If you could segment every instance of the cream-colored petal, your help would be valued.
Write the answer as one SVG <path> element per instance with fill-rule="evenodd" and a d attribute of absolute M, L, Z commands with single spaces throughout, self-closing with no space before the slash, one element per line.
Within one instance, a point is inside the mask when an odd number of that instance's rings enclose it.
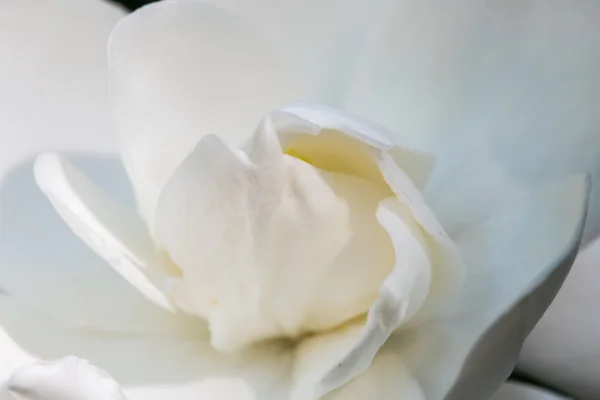
<path fill-rule="evenodd" d="M 267 112 L 290 102 L 319 99 L 309 84 L 294 74 L 267 37 L 238 17 L 200 1 L 166 1 L 152 4 L 135 12 L 123 20 L 113 32 L 109 47 L 112 97 L 115 108 L 124 161 L 136 191 L 141 214 L 151 228 L 158 197 L 163 186 L 177 167 L 192 150 L 201 137 L 210 134 L 217 134 L 236 146 L 250 137 L 253 129 Z"/>
<path fill-rule="evenodd" d="M 70 163 L 55 154 L 46 154 L 38 157 L 34 169 L 36 180 L 40 188 L 49 199 L 57 211 L 76 234 L 113 267 L 122 276 L 149 300 L 163 308 L 175 311 L 168 296 L 171 286 L 177 278 L 167 273 L 142 223 L 137 219 L 134 211 L 128 209 L 107 196 Z"/>
<path fill-rule="evenodd" d="M 395 388 L 408 391 L 407 399 L 448 400 L 481 399 L 489 398 L 507 378 L 515 364 L 523 341 L 556 294 L 573 261 L 581 237 L 589 186 L 585 179 L 574 178 L 568 181 L 539 190 L 523 201 L 511 204 L 501 213 L 464 233 L 457 241 L 470 271 L 455 314 L 435 319 L 409 330 L 397 330 L 380 350 L 372 364 L 379 372 L 375 375 L 369 370 L 330 395 L 335 399 L 357 399 L 354 389 L 376 387 L 385 399 L 395 399 L 389 393 Z M 294 382 L 304 394 L 319 388 L 315 383 L 332 368 L 339 367 L 337 359 L 351 349 L 362 330 L 362 325 L 358 324 L 346 330 L 309 340 L 299 348 Z M 393 378 L 396 371 L 401 372 L 397 380 Z"/>
<path fill-rule="evenodd" d="M 156 238 L 183 272 L 181 284 L 177 289 L 177 304 L 189 312 L 208 319 L 211 328 L 213 345 L 230 350 L 260 339 L 283 336 L 296 337 L 333 328 L 366 312 L 377 295 L 380 284 L 393 268 L 394 254 L 390 239 L 375 217 L 378 202 L 390 194 L 388 187 L 354 176 L 323 171 L 297 158 L 282 154 L 273 124 L 268 117 L 259 128 L 247 154 L 227 146 L 216 136 L 205 136 L 163 190 L 156 216 Z"/>
<path fill-rule="evenodd" d="M 375 181 L 380 180 L 381 173 L 371 160 L 370 149 L 386 150 L 397 164 L 413 181 L 420 188 L 425 187 L 435 161 L 434 156 L 415 147 L 415 141 L 404 137 L 400 134 L 392 132 L 380 125 L 345 111 L 320 105 L 306 104 L 297 104 L 282 108 L 271 115 L 285 151 L 305 159 L 319 168 L 358 175 Z M 309 136 L 319 136 L 317 141 Z M 344 137 L 339 137 L 342 132 Z"/>
<path fill-rule="evenodd" d="M 585 173 L 592 168 L 600 172 L 600 117 L 597 111 L 600 106 L 600 83 L 596 71 L 600 70 L 600 3 L 590 0 L 577 2 L 536 0 L 491 2 L 469 0 L 453 3 L 432 0 L 397 2 L 396 11 L 389 13 L 387 21 L 381 21 L 379 34 L 375 35 L 362 57 L 348 92 L 346 105 L 349 109 L 417 140 L 428 150 L 439 156 L 439 169 L 426 196 L 432 207 L 450 232 L 458 232 L 501 208 L 514 191 L 518 191 L 574 173 Z M 594 185 L 586 241 L 599 231 L 598 185 Z"/>
<path fill-rule="evenodd" d="M 369 367 L 378 350 L 393 332 L 402 324 L 414 325 L 452 309 L 451 301 L 459 292 L 464 276 L 464 268 L 460 254 L 426 205 L 414 182 L 401 166 L 425 178 L 427 173 L 420 174 L 429 164 L 430 159 L 406 145 L 398 147 L 397 158 L 391 156 L 388 149 L 393 149 L 393 142 L 386 136 L 387 132 L 345 113 L 321 107 L 300 105 L 284 108 L 273 115 L 274 123 L 281 138 L 283 150 L 287 153 L 301 158 L 320 168 L 354 174 L 390 187 L 392 197 L 381 202 L 377 212 L 378 221 L 386 230 L 396 249 L 396 266 L 380 288 L 379 297 L 370 308 L 366 325 L 354 343 L 338 354 L 339 359 L 320 372 L 321 376 L 316 380 L 317 392 L 328 392 L 342 385 L 363 372 Z M 310 390 L 303 383 L 300 390 Z"/>
<path fill-rule="evenodd" d="M 86 360 L 73 357 L 66 357 L 58 360 L 47 362 L 41 362 L 21 367 L 14 372 L 4 388 L 4 393 L 0 393 L 0 398 L 10 400 L 126 400 L 125 396 L 113 378 L 104 371 L 91 364 Z"/>
<path fill-rule="evenodd" d="M 322 379 L 355 344 L 360 337 L 364 329 L 364 323 L 356 322 L 336 331 L 305 339 L 297 348 L 293 372 L 293 380 L 291 396 L 291 400 L 302 400 L 315 399 L 329 391 L 330 387 L 321 383 Z M 375 358 L 366 372 L 338 389 L 322 397 L 325 400 L 359 400 L 373 398 L 384 400 L 391 400 L 400 398 L 404 400 L 425 400 L 419 384 L 404 365 L 398 355 L 388 352 Z"/>

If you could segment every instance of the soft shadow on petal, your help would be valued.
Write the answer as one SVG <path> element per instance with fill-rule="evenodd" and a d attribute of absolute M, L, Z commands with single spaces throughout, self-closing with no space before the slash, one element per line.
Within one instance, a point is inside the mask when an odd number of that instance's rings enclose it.
<path fill-rule="evenodd" d="M 600 398 L 600 383 L 598 379 L 600 368 L 600 320 L 598 310 L 600 306 L 600 237 L 578 254 L 571 272 L 553 303 L 527 340 L 522 351 L 518 367 L 519 373 L 569 394 L 578 399 L 593 399 Z"/>
<path fill-rule="evenodd" d="M 40 362 L 21 367 L 14 372 L 8 382 L 3 393 L 0 387 L 0 398 L 10 400 L 127 400 L 114 379 L 104 371 L 92 365 L 85 360 L 74 357 L 66 357 L 59 360 L 48 362 Z"/>
<path fill-rule="evenodd" d="M 167 260 L 158 253 L 146 228 L 134 209 L 117 200 L 91 182 L 88 177 L 65 158 L 53 153 L 39 155 L 34 165 L 34 174 L 37 184 L 69 227 L 92 249 L 151 302 L 170 311 L 176 312 L 169 297 L 170 288 L 178 278 L 170 273 Z"/>
<path fill-rule="evenodd" d="M 90 251 L 84 243 L 71 232 L 36 185 L 33 175 L 33 163 L 28 161 L 9 172 L 0 185 L 0 286 L 9 298 L 49 318 L 59 326 L 71 329 L 129 334 L 143 332 L 147 335 L 156 336 L 195 337 L 202 329 L 154 306 L 139 294 L 110 268 L 108 264 Z M 109 156 L 80 156 L 69 157 L 77 166 L 88 174 L 97 185 L 133 207 L 126 176 L 117 157 Z M 13 320 L 9 325 L 0 318 L 0 324 L 7 330 L 18 329 L 18 320 Z M 12 335 L 15 339 L 20 340 L 19 335 Z"/>
<path fill-rule="evenodd" d="M 379 291 L 379 298 L 370 306 L 366 326 L 353 342 L 336 353 L 338 358 L 322 364 L 323 368 L 313 370 L 312 383 L 317 393 L 329 392 L 367 370 L 378 350 L 397 327 L 406 322 L 416 324 L 443 313 L 451 306 L 451 300 L 455 298 L 464 276 L 464 270 L 460 254 L 434 216 L 428 209 L 413 179 L 421 185 L 425 183 L 432 160 L 429 155 L 413 148 L 408 141 L 397 137 L 393 140 L 389 137 L 390 133 L 374 124 L 350 114 L 326 107 L 298 104 L 275 111 L 272 117 L 285 152 L 306 161 L 324 170 L 356 175 L 387 187 L 391 197 L 378 205 L 377 219 L 388 233 L 399 255 L 394 271 L 386 278 Z M 305 376 L 297 390 L 310 390 Z M 410 243 L 409 252 L 400 244 Z M 424 296 L 431 284 L 431 296 Z M 300 360 L 304 357 L 302 347 L 298 354 Z M 396 239 L 405 235 L 409 236 L 397 243 Z M 432 268 L 433 282 L 429 282 Z M 431 258 L 433 265 L 428 265 Z M 416 312 L 417 317 L 411 320 Z"/>
<path fill-rule="evenodd" d="M 387 151 L 396 163 L 420 189 L 425 187 L 435 163 L 435 156 L 415 147 L 415 141 L 390 131 L 382 126 L 354 114 L 334 108 L 315 104 L 294 104 L 280 109 L 272 113 L 274 124 L 282 142 L 284 151 L 307 161 L 318 168 L 360 176 L 376 182 L 385 182 L 377 164 L 373 162 L 371 148 Z"/>
<path fill-rule="evenodd" d="M 201 340 L 154 337 L 142 334 L 114 335 L 68 329 L 59 326 L 45 316 L 22 306 L 11 298 L 0 296 L 0 319 L 6 332 L 12 337 L 2 337 L 2 347 L 0 351 L 3 361 L 9 363 L 13 369 L 39 359 L 55 359 L 74 354 L 87 359 L 94 364 L 110 373 L 121 385 L 130 400 L 165 399 L 192 400 L 202 398 L 218 400 L 229 400 L 234 386 L 241 395 L 238 400 L 282 399 L 287 390 L 287 380 L 290 368 L 291 353 L 288 347 L 276 345 L 253 348 L 235 355 L 227 355 L 217 352 L 205 341 Z M 0 376 L 0 381 L 12 371 L 0 369 L 4 376 Z"/>
<path fill-rule="evenodd" d="M 496 394 L 490 400 L 569 400 L 568 398 L 544 389 L 532 385 L 509 381 L 500 388 Z"/>
<path fill-rule="evenodd" d="M 464 232 L 456 241 L 463 253 L 468 270 L 468 275 L 457 314 L 450 318 L 438 320 L 410 332 L 400 332 L 388 342 L 382 351 L 400 352 L 402 359 L 421 384 L 427 398 L 453 400 L 469 398 L 488 398 L 508 376 L 513 368 L 524 340 L 556 294 L 574 259 L 581 236 L 587 203 L 589 184 L 585 178 L 575 178 L 543 188 L 522 201 L 511 204 L 502 212 Z"/>
<path fill-rule="evenodd" d="M 347 95 L 347 107 L 407 136 L 413 136 L 440 157 L 439 168 L 426 197 L 449 231 L 458 232 L 500 208 L 513 191 L 553 180 L 572 173 L 586 173 L 590 168 L 600 172 L 600 113 L 600 79 L 596 76 L 600 66 L 600 23 L 600 4 L 592 0 L 572 2 L 538 0 L 491 2 L 467 0 L 452 4 L 438 0 L 399 2 L 396 10 L 373 38 L 361 60 Z M 598 200 L 590 208 L 591 223 L 586 226 L 586 241 L 599 231 Z M 600 185 L 594 185 L 593 196 L 598 197 Z"/>
<path fill-rule="evenodd" d="M 137 193 L 140 210 L 151 228 L 157 199 L 161 189 L 173 172 L 203 136 L 213 133 L 225 138 L 233 145 L 238 145 L 250 136 L 262 117 L 271 110 L 295 101 L 320 99 L 313 84 L 296 75 L 266 37 L 239 17 L 200 1 L 166 1 L 146 6 L 122 20 L 112 34 L 109 46 L 112 97 L 115 107 L 124 160 Z"/>

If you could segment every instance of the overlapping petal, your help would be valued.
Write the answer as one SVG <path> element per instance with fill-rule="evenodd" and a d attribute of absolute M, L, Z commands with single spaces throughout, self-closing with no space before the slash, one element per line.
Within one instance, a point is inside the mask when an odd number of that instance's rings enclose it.
<path fill-rule="evenodd" d="M 369 34 L 380 22 L 394 6 L 396 0 L 255 0 L 251 1 L 239 0 L 208 0 L 213 3 L 247 20 L 261 30 L 265 36 L 274 42 L 297 74 L 305 76 L 317 85 L 322 96 L 322 102 L 331 105 L 340 105 L 354 69 L 355 62 L 362 52 Z"/>
<path fill-rule="evenodd" d="M 408 369 L 421 388 L 426 399 L 458 400 L 468 398 L 487 398 L 493 394 L 510 373 L 516 362 L 523 341 L 556 294 L 572 263 L 581 238 L 589 188 L 585 178 L 574 178 L 567 181 L 541 189 L 522 200 L 506 207 L 504 211 L 471 228 L 455 239 L 465 256 L 468 275 L 457 314 L 447 318 L 438 319 L 415 329 L 395 333 L 381 350 L 377 357 L 383 357 L 387 354 L 397 354 L 399 369 Z M 373 379 L 365 375 L 355 380 Z M 352 399 L 352 392 L 348 389 L 347 396 Z"/>
<path fill-rule="evenodd" d="M 10 298 L 0 297 L 0 317 L 8 335 L 4 336 L 0 330 L 0 357 L 3 361 L 0 370 L 0 388 L 12 372 L 4 369 L 5 363 L 14 368 L 28 365 L 37 360 L 52 360 L 74 354 L 86 359 L 110 373 L 120 385 L 123 392 L 129 400 L 158 400 L 167 399 L 196 400 L 204 397 L 216 400 L 230 400 L 283 399 L 287 390 L 288 376 L 291 366 L 291 357 L 287 348 L 276 344 L 248 350 L 234 355 L 228 355 L 215 351 L 206 340 L 199 338 L 157 336 L 151 333 L 108 334 L 89 331 L 81 331 L 63 328 L 45 316 L 27 308 Z"/>
<path fill-rule="evenodd" d="M 220 135 L 237 146 L 253 133 L 248 127 L 254 127 L 267 112 L 288 103 L 300 100 L 319 100 L 316 86 L 293 71 L 268 38 L 241 19 L 221 9 L 195 1 L 167 1 L 143 8 L 122 21 L 113 32 L 109 48 L 112 98 L 115 106 L 123 158 L 137 194 L 140 212 L 152 228 L 157 199 L 163 186 L 201 137 L 210 134 Z"/>
<path fill-rule="evenodd" d="M 74 357 L 67 357 L 54 361 L 37 363 L 21 367 L 14 372 L 4 388 L 0 388 L 0 398 L 7 400 L 126 400 L 126 398 L 113 378 L 104 371 L 92 365 L 88 361 Z"/>
<path fill-rule="evenodd" d="M 537 0 L 498 2 L 461 1 L 455 4 L 433 0 L 400 2 L 371 40 L 357 67 L 347 95 L 346 107 L 407 136 L 413 137 L 439 157 L 439 167 L 426 196 L 449 231 L 457 232 L 499 207 L 515 192 L 521 192 L 529 186 L 559 178 L 570 173 L 585 173 L 600 166 L 600 137 L 597 133 L 600 122 L 597 111 L 600 104 L 600 82 L 596 72 L 600 67 L 600 51 L 597 45 L 600 35 L 600 7 L 595 1 L 571 2 Z M 591 221 L 586 229 L 588 238 L 598 231 L 597 208 L 593 205 L 590 211 Z"/>
<path fill-rule="evenodd" d="M 397 332 L 373 360 L 381 339 L 368 348 L 365 356 L 328 386 L 326 378 L 359 339 L 364 327 L 361 323 L 344 333 L 304 342 L 291 360 L 289 349 L 272 348 L 241 355 L 241 359 L 217 354 L 202 341 L 147 340 L 134 335 L 123 341 L 123 330 L 114 338 L 92 325 L 90 331 L 94 343 L 65 334 L 64 326 L 50 334 L 53 318 L 20 308 L 29 298 L 0 295 L 2 331 L 0 357 L 18 359 L 15 365 L 38 354 L 26 354 L 15 347 L 31 347 L 30 353 L 69 351 L 94 354 L 122 382 L 129 399 L 197 399 L 200 395 L 226 399 L 286 398 L 290 384 L 293 396 L 303 399 L 338 386 L 370 366 L 370 370 L 329 395 L 332 399 L 347 400 L 378 394 L 381 399 L 395 399 L 399 392 L 411 400 L 475 398 L 491 394 L 511 369 L 523 339 L 553 297 L 570 266 L 580 236 L 587 195 L 586 183 L 576 180 L 521 199 L 529 182 L 551 179 L 567 171 L 580 171 L 595 163 L 595 143 L 586 135 L 598 122 L 577 100 L 587 98 L 586 106 L 597 104 L 596 92 L 586 79 L 560 81 L 556 76 L 588 77 L 598 56 L 586 40 L 597 36 L 591 21 L 596 11 L 562 10 L 578 22 L 572 26 L 592 32 L 577 46 L 571 46 L 575 31 L 559 32 L 560 58 L 547 49 L 540 57 L 527 46 L 544 49 L 545 35 L 533 35 L 517 49 L 493 29 L 514 17 L 512 5 L 498 5 L 500 13 L 466 3 L 451 10 L 435 4 L 400 6 L 401 14 L 417 17 L 413 26 L 437 27 L 444 35 L 433 35 L 423 48 L 411 47 L 411 35 L 402 35 L 400 49 L 413 81 L 390 86 L 387 92 L 376 82 L 387 75 L 379 66 L 399 70 L 394 62 L 378 57 L 390 41 L 379 41 L 366 53 L 370 60 L 360 65 L 347 104 L 372 116 L 382 110 L 382 121 L 410 136 L 416 132 L 429 149 L 452 148 L 439 132 L 462 133 L 461 147 L 442 154 L 440 169 L 428 195 L 446 223 L 462 234 L 456 238 L 468 264 L 467 287 L 455 317 L 438 319 Z M 112 42 L 113 90 L 128 170 L 136 188 L 142 213 L 153 228 L 154 209 L 161 188 L 200 137 L 215 132 L 233 141 L 244 136 L 265 112 L 289 100 L 327 100 L 316 62 L 307 63 L 308 76 L 300 76 L 291 54 L 279 53 L 281 41 L 264 36 L 269 27 L 258 33 L 218 9 L 187 2 L 170 2 L 144 10 L 121 25 Z M 65 202 L 72 225 L 83 223 L 83 231 L 100 227 L 101 237 L 110 245 L 99 249 L 104 256 L 116 249 L 129 262 L 138 246 L 120 233 L 112 205 L 91 211 L 103 194 L 77 177 L 59 160 L 51 159 L 42 173 L 50 172 L 51 178 L 43 178 L 49 193 Z M 520 11 L 514 36 L 536 30 L 556 32 L 557 17 L 536 1 L 513 6 Z M 465 69 L 464 59 L 450 57 L 451 45 L 439 53 L 438 38 L 465 46 L 458 54 L 471 54 L 483 43 L 485 56 Z M 558 144 L 539 141 L 539 152 L 502 152 L 520 141 L 525 133 L 560 139 Z M 427 161 L 417 171 L 405 170 L 417 186 L 423 185 L 430 170 Z M 555 132 L 572 130 L 578 139 L 563 141 Z M 514 198 L 507 211 L 485 220 L 490 213 Z M 334 39 L 315 49 L 315 54 L 324 54 L 336 44 Z M 346 37 L 355 37 L 363 26 L 338 30 Z M 399 166 L 409 151 L 382 161 Z M 133 350 L 136 355 L 130 363 L 120 364 L 115 360 Z M 300 117 L 301 126 L 323 127 L 322 122 Z M 302 16 L 289 26 L 290 39 L 306 18 Z M 456 27 L 485 28 L 482 35 L 471 35 Z M 458 67 L 440 72 L 436 57 Z M 547 107 L 530 108 L 539 99 L 552 100 Z M 513 70 L 500 62 L 517 55 Z M 551 67 L 531 80 L 539 64 Z M 511 195 L 499 197 L 493 186 L 500 186 Z M 491 85 L 489 70 L 503 78 Z M 324 66 L 339 65 L 336 53 Z M 260 8 L 244 12 L 259 16 L 266 10 Z M 531 81 L 531 85 L 516 88 L 513 82 Z M 311 51 L 305 44 L 296 61 Z M 234 109 L 236 116 L 213 112 Z M 538 124 L 549 111 L 555 117 Z M 402 31 L 411 24 L 394 23 Z M 490 199 L 489 207 L 474 207 Z M 392 94 L 382 101 L 377 93 Z M 338 53 L 355 54 L 352 48 Z M 241 64 L 248 74 L 239 74 Z M 317 17 L 326 21 L 330 13 Z M 482 384 L 473 387 L 473 378 Z M 397 93 L 407 94 L 398 101 Z"/>
<path fill-rule="evenodd" d="M 129 190 L 117 157 L 97 154 L 116 150 L 116 139 L 111 133 L 110 110 L 107 92 L 106 45 L 110 31 L 124 14 L 123 10 L 106 2 L 90 0 L 50 0 L 42 2 L 25 0 L 4 2 L 0 14 L 0 53 L 9 55 L 0 66 L 0 101 L 3 105 L 0 120 L 0 177 L 0 293 L 28 306 L 62 326 L 79 329 L 95 329 L 125 332 L 153 331 L 153 335 L 166 333 L 180 335 L 182 330 L 171 324 L 173 319 L 148 303 L 87 248 L 64 224 L 35 184 L 33 177 L 31 156 L 42 150 L 94 151 L 90 157 L 68 157 L 93 177 L 103 187 L 109 186 L 120 199 L 130 199 Z M 0 372 L 13 365 L 10 351 L 6 350 L 0 363 Z M 87 296 L 94 291 L 111 294 L 111 296 Z M 2 317 L 0 325 L 8 329 L 9 323 Z"/>
<path fill-rule="evenodd" d="M 516 382 L 506 382 L 492 398 L 491 400 L 569 400 L 568 398 L 545 389 L 528 384 Z"/>

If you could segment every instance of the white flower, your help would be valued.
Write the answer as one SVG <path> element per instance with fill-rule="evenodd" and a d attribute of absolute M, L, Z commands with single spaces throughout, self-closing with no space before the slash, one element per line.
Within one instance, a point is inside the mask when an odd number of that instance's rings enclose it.
<path fill-rule="evenodd" d="M 62 347 L 51 334 L 31 350 L 53 348 L 52 354 L 72 353 L 89 358 L 115 376 L 122 386 L 92 366 L 74 359 L 20 369 L 7 384 L 5 395 L 32 399 L 85 398 L 106 390 L 106 398 L 249 399 L 456 399 L 489 397 L 510 372 L 523 341 L 559 287 L 570 266 L 582 234 L 589 184 L 579 175 L 548 184 L 541 181 L 575 170 L 584 172 L 591 162 L 581 159 L 581 169 L 514 162 L 498 156 L 487 120 L 497 114 L 475 114 L 459 147 L 438 134 L 459 129 L 435 107 L 415 108 L 424 92 L 418 88 L 395 100 L 394 94 L 410 89 L 412 76 L 426 73 L 430 56 L 415 54 L 416 68 L 394 68 L 396 53 L 385 46 L 406 34 L 394 32 L 397 20 L 373 28 L 369 22 L 401 16 L 408 10 L 357 2 L 347 9 L 347 20 L 332 24 L 340 9 L 332 5 L 307 14 L 304 3 L 293 3 L 280 15 L 276 4 L 267 8 L 221 3 L 251 21 L 199 2 L 175 1 L 149 6 L 122 21 L 113 34 L 110 47 L 112 86 L 123 159 L 134 189 L 139 214 L 61 156 L 49 153 L 37 159 L 35 173 L 38 184 L 73 230 L 144 296 L 102 289 L 103 281 L 71 278 L 82 300 L 99 295 L 109 304 L 83 315 L 60 312 L 66 290 L 47 303 L 61 318 L 28 320 L 28 334 L 59 325 Z M 6 308 L 25 321 L 29 305 L 10 300 Z M 14 340 L 27 347 L 28 335 L 19 334 L 10 321 L 0 320 Z M 535 183 L 522 185 L 510 168 L 535 175 Z M 405 138 L 355 115 L 365 115 L 404 134 Z M 347 46 L 370 31 L 372 38 L 356 47 Z M 323 28 L 317 37 L 302 34 L 308 26 Z M 553 147 L 535 158 L 542 161 L 561 148 Z M 478 101 L 469 99 L 453 106 L 466 108 Z M 415 6 L 416 16 L 435 12 Z M 468 129 L 487 134 L 470 136 Z M 387 73 L 403 74 L 393 81 Z M 414 142 L 428 151 L 414 150 Z"/>

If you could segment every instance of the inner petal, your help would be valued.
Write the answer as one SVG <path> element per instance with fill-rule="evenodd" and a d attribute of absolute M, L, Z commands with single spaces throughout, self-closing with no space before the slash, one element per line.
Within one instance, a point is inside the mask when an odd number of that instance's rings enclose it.
<path fill-rule="evenodd" d="M 175 290 L 175 303 L 186 311 L 207 319 L 211 329 L 213 346 L 223 350 L 233 350 L 264 339 L 280 337 L 298 337 L 308 333 L 330 329 L 365 313 L 378 295 L 380 285 L 394 267 L 395 255 L 389 236 L 376 219 L 376 209 L 381 200 L 391 195 L 390 187 L 367 179 L 342 173 L 324 171 L 290 155 L 277 154 L 273 162 L 263 163 L 270 168 L 279 168 L 284 173 L 274 175 L 268 180 L 262 179 L 265 172 L 251 162 L 245 154 L 227 147 L 215 137 L 201 142 L 176 173 L 162 194 L 157 215 L 157 238 L 183 272 L 181 283 Z"/>

